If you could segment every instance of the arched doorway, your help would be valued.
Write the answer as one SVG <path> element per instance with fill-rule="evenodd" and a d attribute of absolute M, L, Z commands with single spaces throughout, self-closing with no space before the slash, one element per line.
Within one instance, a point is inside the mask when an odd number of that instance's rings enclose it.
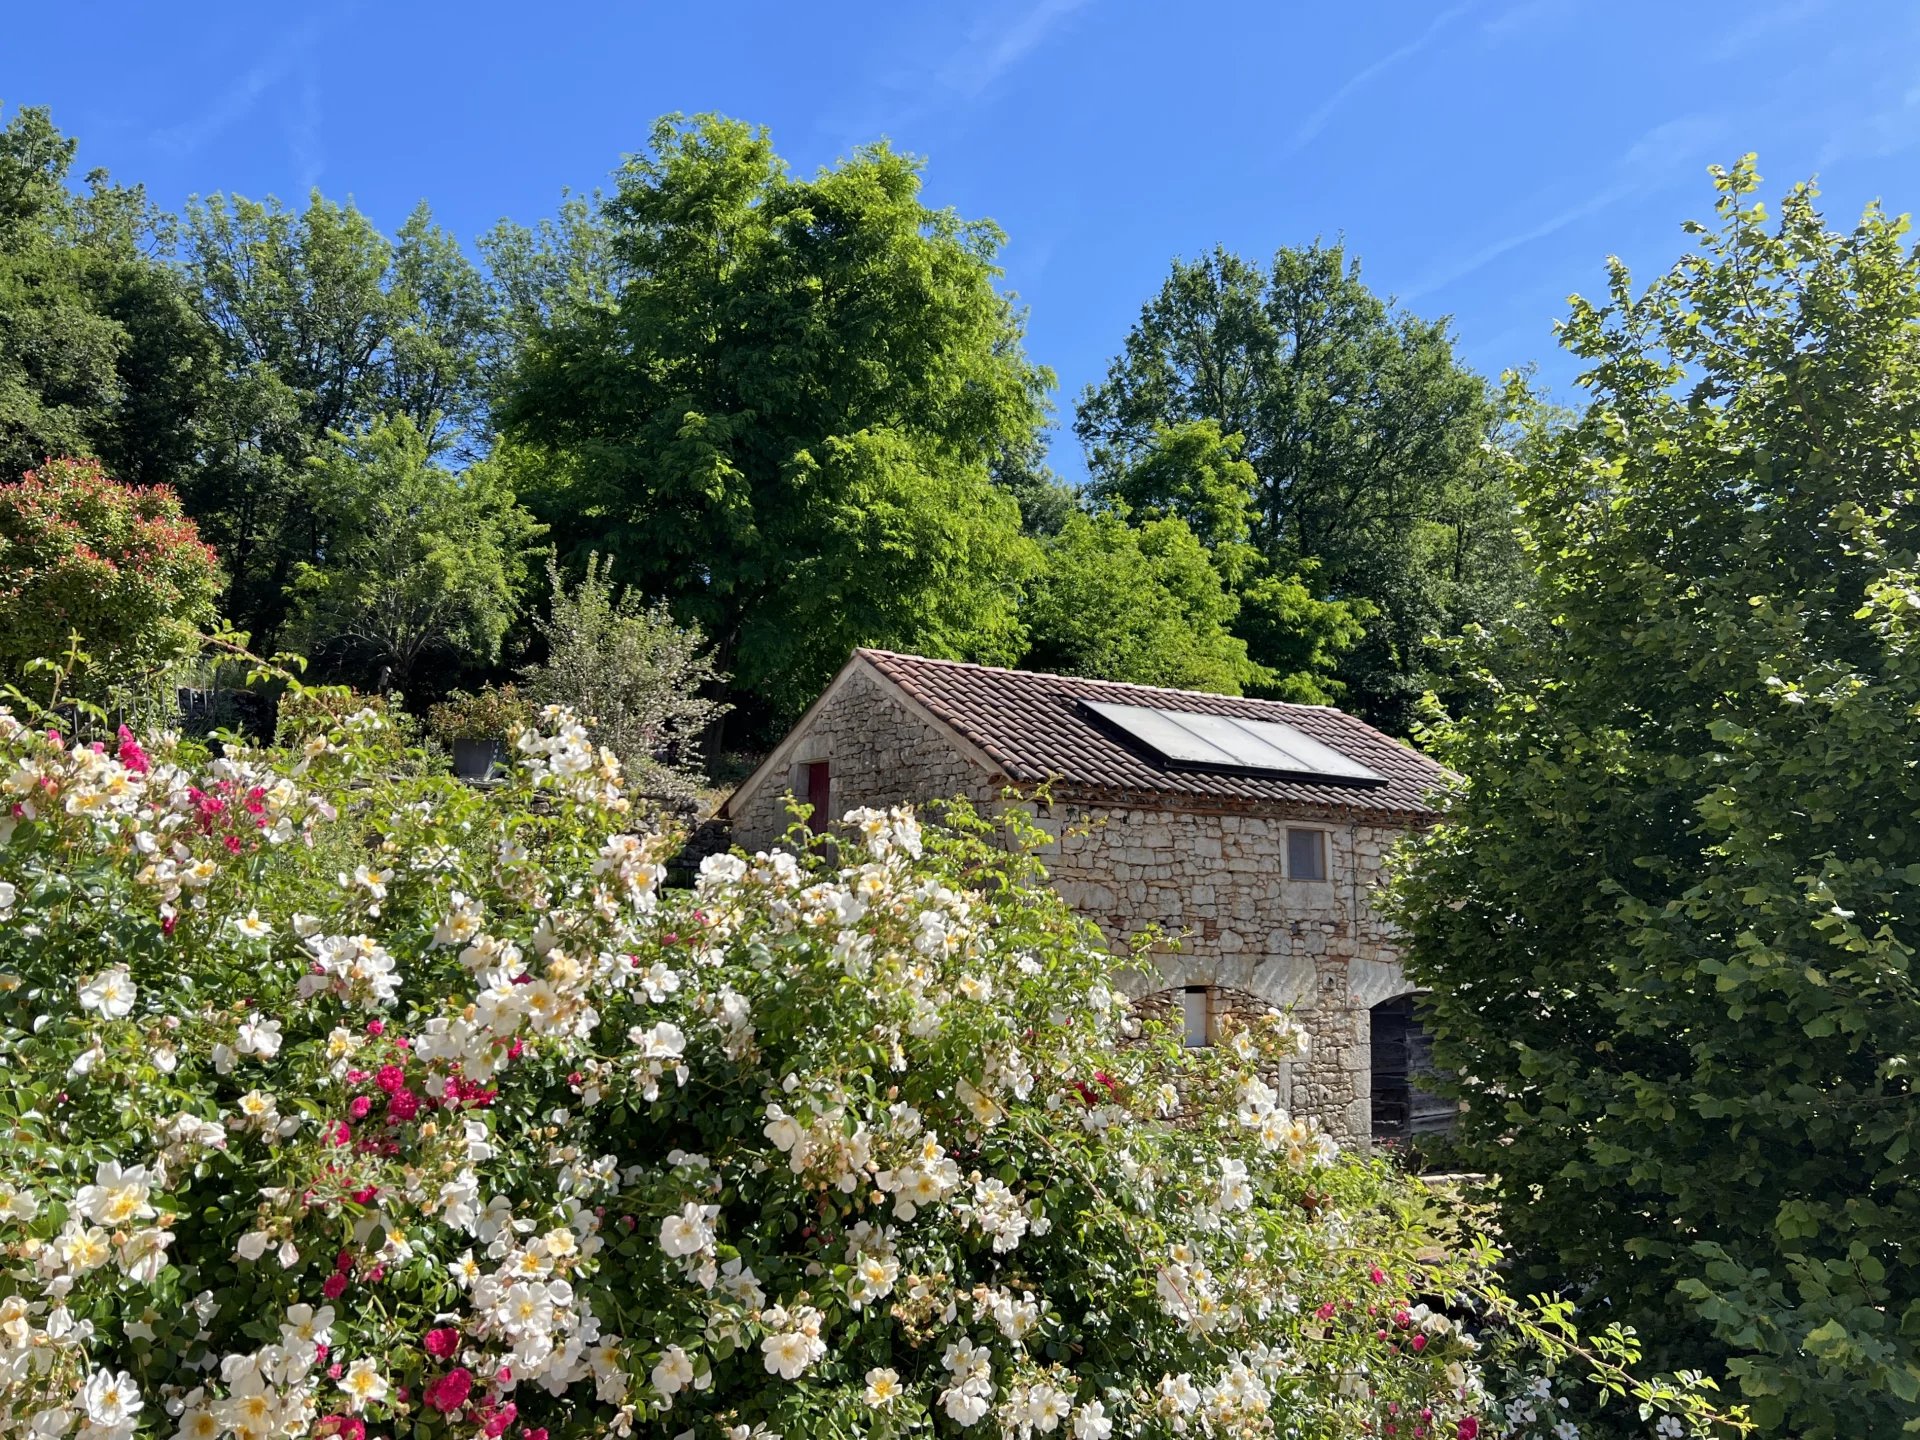
<path fill-rule="evenodd" d="M 1421 1022 L 1417 995 L 1403 994 L 1371 1007 L 1371 1094 L 1372 1136 L 1376 1143 L 1404 1145 L 1422 1136 L 1445 1134 L 1452 1129 L 1456 1112 L 1453 1102 L 1432 1092 L 1428 1085 L 1434 1073 L 1431 1038 Z"/>

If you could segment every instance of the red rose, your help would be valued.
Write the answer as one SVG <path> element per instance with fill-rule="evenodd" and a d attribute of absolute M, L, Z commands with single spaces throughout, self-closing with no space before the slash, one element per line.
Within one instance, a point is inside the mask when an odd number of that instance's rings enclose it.
<path fill-rule="evenodd" d="M 423 1338 L 424 1347 L 429 1355 L 437 1359 L 450 1359 L 458 1351 L 460 1340 L 460 1331 L 452 1327 L 443 1327 L 427 1331 Z"/>
<path fill-rule="evenodd" d="M 443 1413 L 450 1413 L 464 1407 L 472 1389 L 473 1378 L 470 1372 L 462 1367 L 457 1367 L 434 1380 L 424 1389 L 423 1396 L 426 1404 Z"/>

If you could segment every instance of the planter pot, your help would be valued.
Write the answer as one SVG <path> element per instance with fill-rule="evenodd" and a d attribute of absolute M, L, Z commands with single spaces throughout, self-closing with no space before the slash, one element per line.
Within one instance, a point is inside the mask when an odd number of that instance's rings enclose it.
<path fill-rule="evenodd" d="M 502 738 L 483 739 L 458 739 L 452 742 L 452 753 L 454 772 L 457 778 L 470 781 L 487 781 L 506 768 L 507 756 L 507 742 Z"/>

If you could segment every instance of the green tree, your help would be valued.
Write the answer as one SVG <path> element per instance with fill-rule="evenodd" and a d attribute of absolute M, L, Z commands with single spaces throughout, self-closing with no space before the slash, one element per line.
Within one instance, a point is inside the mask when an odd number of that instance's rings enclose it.
<path fill-rule="evenodd" d="M 1043 420 L 1048 373 L 1024 359 L 1019 313 L 995 287 L 998 230 L 922 204 L 919 162 L 875 144 L 808 180 L 792 177 L 764 131 L 728 119 L 672 117 L 655 126 L 650 152 L 627 161 L 603 210 L 607 263 L 592 259 L 593 233 L 572 225 L 587 250 L 541 263 L 539 238 L 511 232 L 494 243 L 514 256 L 530 341 L 500 403 L 505 432 L 540 453 L 549 484 L 534 498 L 568 557 L 602 549 L 632 583 L 711 635 L 754 719 L 791 716 L 859 644 L 881 644 L 948 656 L 1012 660 L 1022 647 L 1014 611 L 1019 581 L 1035 562 L 1015 502 L 993 471 L 1029 448 Z M 611 294 L 596 294 L 597 274 L 612 275 Z"/>
<path fill-rule="evenodd" d="M 1237 695 L 1262 674 L 1230 627 L 1239 607 L 1204 547 L 1180 518 L 1153 519 L 1134 527 L 1122 512 L 1110 510 L 1096 514 L 1074 513 L 1046 546 L 1046 568 L 1031 584 L 1022 612 L 1032 643 L 1021 664 L 1036 670 Z"/>
<path fill-rule="evenodd" d="M 182 278 L 164 261 L 171 226 L 137 187 L 115 186 L 101 170 L 89 173 L 83 192 L 68 188 L 78 142 L 58 132 L 44 108 L 20 109 L 0 132 L 0 479 L 11 480 L 49 456 L 96 456 L 129 484 L 180 484 L 196 459 L 200 424 L 219 378 L 213 336 L 191 307 Z"/>
<path fill-rule="evenodd" d="M 1920 931 L 1915 715 L 1920 714 L 1920 259 L 1905 243 L 1906 224 L 1871 209 L 1852 233 L 1828 231 L 1803 185 L 1768 219 L 1750 158 L 1716 177 L 1718 226 L 1688 225 L 1699 248 L 1640 295 L 1615 261 L 1605 303 L 1577 301 L 1561 332 L 1594 398 L 1575 424 L 1541 442 L 1517 477 L 1543 621 L 1501 629 L 1483 646 L 1480 700 L 1436 738 L 1440 754 L 1465 777 L 1442 824 L 1416 848 L 1398 891 L 1409 975 L 1427 987 L 1438 1056 L 1470 1101 L 1460 1133 L 1469 1161 L 1489 1170 L 1501 1227 L 1535 1277 L 1639 1328 L 1661 1363 L 1715 1367 L 1735 1380 L 1771 1434 L 1881 1438 L 1909 1432 L 1920 1407 L 1920 1104 L 1911 1082 L 1920 1029 L 1914 962 Z"/>
<path fill-rule="evenodd" d="M 1366 287 L 1342 247 L 1317 245 L 1281 249 L 1266 269 L 1220 249 L 1194 263 L 1177 262 L 1162 289 L 1146 306 L 1104 381 L 1081 398 L 1075 425 L 1098 486 L 1123 494 L 1132 484 L 1126 477 L 1185 423 L 1211 420 L 1221 436 L 1238 436 L 1253 474 L 1249 537 L 1275 575 L 1307 573 L 1323 598 L 1366 602 L 1373 612 L 1364 639 L 1343 657 L 1339 671 L 1350 703 L 1375 722 L 1403 732 L 1430 677 L 1429 637 L 1502 612 L 1512 597 L 1502 588 L 1449 583 L 1443 563 L 1453 554 L 1480 561 L 1479 530 L 1510 531 L 1511 511 L 1497 502 L 1502 476 L 1487 448 L 1500 416 L 1487 383 L 1455 360 L 1447 324 L 1400 313 Z M 1456 493 L 1461 487 L 1494 503 L 1465 505 Z"/>
<path fill-rule="evenodd" d="M 1252 666 L 1244 683 L 1249 693 L 1303 703 L 1330 703 L 1343 687 L 1334 677 L 1343 655 L 1363 639 L 1363 620 L 1375 613 L 1368 602 L 1316 598 L 1302 572 L 1312 574 L 1313 562 L 1282 572 L 1250 540 L 1253 524 L 1253 494 L 1258 482 L 1239 435 L 1222 435 L 1217 420 L 1203 419 L 1160 428 L 1127 465 L 1107 467 L 1090 488 L 1094 504 L 1127 508 L 1150 519 L 1170 518 L 1184 522 L 1205 547 L 1237 605 L 1231 631 L 1244 642 Z"/>
<path fill-rule="evenodd" d="M 217 334 L 226 382 L 217 414 L 209 421 L 205 460 L 182 491 L 190 509 L 226 560 L 231 574 L 228 613 L 263 641 L 277 638 L 286 617 L 295 568 L 319 563 L 329 552 L 325 507 L 310 503 L 307 461 L 325 452 L 333 434 L 368 429 L 387 416 L 406 418 L 435 454 L 451 450 L 472 459 L 485 438 L 486 359 L 497 322 L 495 301 L 483 274 L 420 206 L 390 241 L 356 207 L 328 202 L 316 192 L 299 214 L 279 203 L 216 195 L 189 207 L 183 261 L 199 308 Z"/>
<path fill-rule="evenodd" d="M 426 660 L 455 669 L 496 663 L 529 577 L 530 548 L 542 530 L 519 504 L 496 463 L 485 459 L 456 472 L 435 464 L 428 435 L 401 416 L 339 438 L 312 465 L 303 490 L 328 541 L 322 558 L 297 563 L 291 577 L 292 633 L 295 642 L 345 676 L 376 688 L 408 685 Z"/>
<path fill-rule="evenodd" d="M 213 602 L 221 581 L 217 562 L 168 488 L 126 486 L 111 479 L 94 460 L 55 459 L 0 489 L 0 680 L 43 702 L 51 696 L 55 679 L 32 662 L 63 657 L 75 635 L 88 661 L 62 684 L 61 697 L 135 704 L 200 649 L 200 631 L 215 621 Z"/>

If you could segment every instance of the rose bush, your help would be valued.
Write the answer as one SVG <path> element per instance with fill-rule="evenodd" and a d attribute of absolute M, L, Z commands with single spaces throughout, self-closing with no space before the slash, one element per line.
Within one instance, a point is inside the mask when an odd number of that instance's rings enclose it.
<path fill-rule="evenodd" d="M 560 710 L 518 734 L 515 777 L 487 794 L 426 773 L 376 710 L 303 703 L 295 692 L 274 751 L 204 750 L 165 738 L 84 744 L 0 712 L 0 1135 L 0 1433 L 46 1437 L 569 1436 L 1114 1435 L 1470 1437 L 1552 1431 L 1551 1379 L 1490 1399 L 1487 1377 L 1557 1367 L 1573 1346 L 1556 1311 L 1530 1318 L 1491 1289 L 1487 1245 L 1459 1240 L 1422 1187 L 1340 1152 L 1309 1120 L 1285 1114 L 1266 1078 L 1300 1040 L 1278 1014 L 1197 1055 L 1132 1021 L 1100 951 L 1022 855 L 965 814 L 926 832 L 909 812 L 856 812 L 838 846 L 707 859 L 692 890 L 662 889 L 672 837 L 648 832 L 621 791 L 617 763 Z M 1713 1423 L 1698 1394 L 1626 1381 L 1616 1337 L 1588 1372 L 1691 1434 Z"/>

